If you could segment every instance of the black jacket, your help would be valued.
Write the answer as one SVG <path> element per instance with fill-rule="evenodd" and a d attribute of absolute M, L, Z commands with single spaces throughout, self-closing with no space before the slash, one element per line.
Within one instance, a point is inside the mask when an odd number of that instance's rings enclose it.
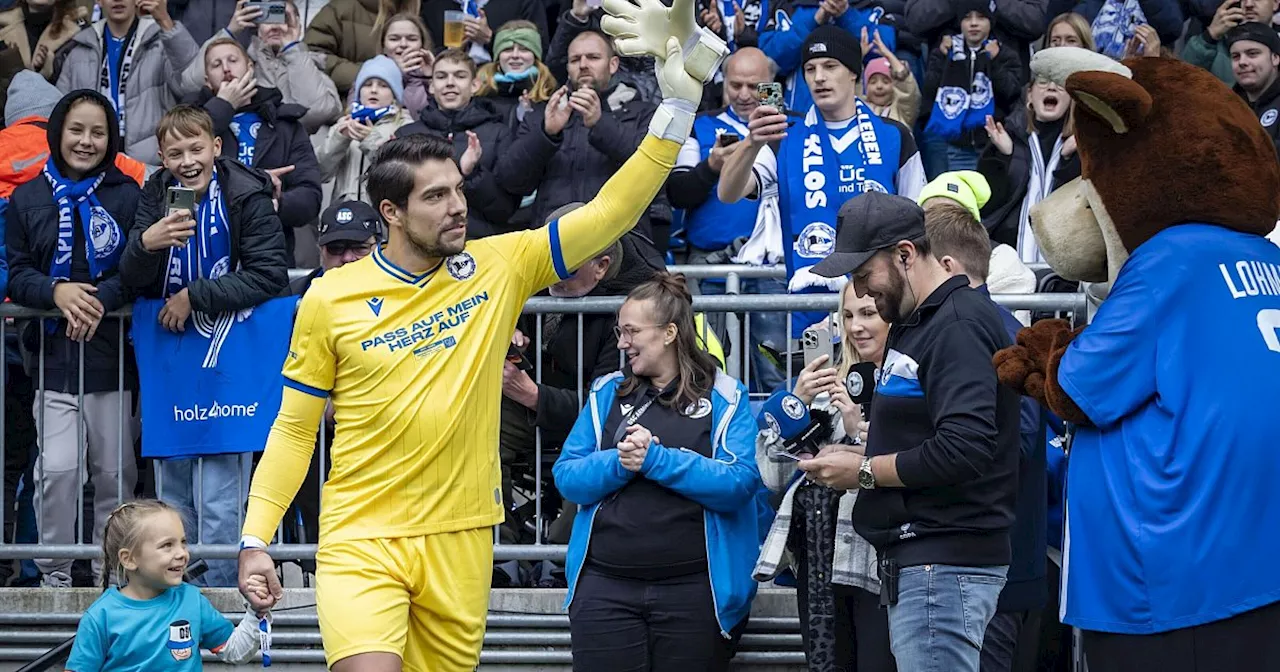
<path fill-rule="evenodd" d="M 867 456 L 897 453 L 897 471 L 905 487 L 864 490 L 857 499 L 853 517 L 856 531 L 874 545 L 884 558 L 895 559 L 902 567 L 926 564 L 973 566 L 1007 565 L 1011 559 L 1009 528 L 1013 521 L 1020 449 L 1018 393 L 999 384 L 990 361 L 997 350 L 1012 343 L 994 304 L 981 293 L 968 287 L 967 277 L 950 278 L 924 300 L 917 310 L 890 330 L 880 382 L 871 411 Z M 899 394 L 890 392 L 890 386 L 903 391 Z"/>
<path fill-rule="evenodd" d="M 526 195 L 537 192 L 533 207 L 533 224 L 540 227 L 551 212 L 568 203 L 590 201 L 605 183 L 638 148 L 645 135 L 656 105 L 636 99 L 621 104 L 617 110 L 610 110 L 607 100 L 616 86 L 600 94 L 602 110 L 601 119 L 591 128 L 586 128 L 580 114 L 573 113 L 560 135 L 549 137 L 544 129 L 545 103 L 538 105 L 526 115 L 514 139 L 498 161 L 497 172 L 500 182 L 512 193 Z M 651 240 L 653 232 L 651 221 L 655 209 L 651 206 L 650 211 L 641 217 L 635 229 Z"/>
<path fill-rule="evenodd" d="M 215 280 L 198 279 L 187 288 L 193 310 L 209 313 L 243 310 L 260 304 L 275 296 L 288 285 L 289 260 L 286 255 L 283 230 L 272 203 L 272 183 L 263 173 L 243 166 L 235 160 L 220 157 L 215 160 L 226 204 L 232 240 L 230 258 L 231 272 Z M 161 297 L 163 293 L 168 249 L 153 253 L 143 249 L 141 238 L 144 231 L 164 216 L 167 187 L 176 181 L 168 169 L 161 169 L 147 181 L 120 265 L 120 273 L 124 283 L 149 297 Z"/>
<path fill-rule="evenodd" d="M 1022 94 L 1023 68 L 1013 50 L 1002 46 L 996 57 L 991 59 L 987 72 L 991 82 L 995 110 L 993 117 L 998 120 L 1003 119 L 1014 110 Z M 929 50 L 921 101 L 921 121 L 922 125 L 933 111 L 936 94 L 944 76 L 944 70 L 950 62 L 948 55 L 942 53 L 935 43 Z M 951 142 L 956 146 L 983 148 L 987 140 L 985 129 L 979 128 Z M 979 59 L 989 59 L 984 50 L 978 53 Z"/>
<path fill-rule="evenodd" d="M 322 204 L 321 174 L 309 133 L 301 121 L 308 109 L 296 104 L 285 104 L 279 89 L 259 88 L 249 106 L 238 111 L 206 87 L 192 97 L 189 102 L 204 108 L 213 118 L 215 132 L 222 140 L 221 156 L 235 160 L 238 154 L 237 138 L 230 125 L 237 112 L 255 112 L 263 118 L 263 126 L 258 130 L 252 167 L 263 170 L 294 166 L 294 171 L 280 177 L 282 184 L 278 215 L 284 227 L 287 255 L 292 259 L 295 236 L 293 229 L 312 225 L 318 218 Z"/>
<path fill-rule="evenodd" d="M 538 387 L 539 392 L 535 423 L 544 433 L 544 439 L 550 447 L 561 445 L 580 413 L 578 382 L 578 319 L 582 318 L 582 382 L 584 394 L 598 377 L 620 370 L 622 360 L 613 328 L 617 321 L 615 313 L 587 313 L 582 315 L 566 314 L 545 341 L 542 380 Z M 623 296 L 665 268 L 665 262 L 649 242 L 631 232 L 622 237 L 623 251 L 618 275 L 599 284 L 588 296 Z"/>
<path fill-rule="evenodd" d="M 1005 0 L 996 4 L 995 15 L 992 25 L 991 35 L 999 41 L 1002 51 L 1013 51 L 1020 65 L 1020 75 L 1019 86 L 1027 82 L 1029 77 L 1030 45 L 1041 38 L 1049 21 L 1060 13 L 1049 9 L 1049 0 Z M 962 18 L 953 0 L 905 0 L 903 14 L 904 20 L 898 24 L 927 44 L 931 52 L 936 50 L 943 34 L 958 34 L 958 24 Z M 891 6 L 897 0 L 891 0 L 891 4 L 886 4 L 886 10 L 893 13 Z M 1064 11 L 1071 11 L 1072 3 Z M 930 103 L 932 98 L 924 98 Z"/>
<path fill-rule="evenodd" d="M 1280 155 L 1280 122 L 1277 118 L 1280 113 L 1280 79 L 1276 80 L 1269 88 L 1264 91 L 1257 101 L 1250 101 L 1242 89 L 1238 85 L 1233 88 L 1255 112 L 1267 133 L 1271 138 L 1276 146 L 1278 155 Z"/>
<path fill-rule="evenodd" d="M 1007 122 L 1004 127 L 1013 140 L 1013 153 L 1009 156 L 1002 155 L 993 144 L 989 144 L 980 157 L 978 169 L 988 181 L 991 189 L 991 196 L 982 211 L 982 219 L 993 241 L 1005 244 L 1017 249 L 1022 205 L 1028 190 L 1032 168 L 1028 134 L 1021 127 Z M 1073 152 L 1069 157 L 1061 158 L 1051 178 L 1053 190 L 1080 176 L 1080 164 L 1078 152 Z M 1052 158 L 1046 152 L 1044 157 L 1047 167 Z"/>
<path fill-rule="evenodd" d="M 457 111 L 444 111 L 433 105 L 423 109 L 418 122 L 404 126 L 395 132 L 395 137 L 403 137 L 416 133 L 431 133 L 448 137 L 451 133 L 455 151 L 455 159 L 460 161 L 469 141 L 465 131 L 473 131 L 481 142 L 482 154 L 479 164 L 465 180 L 464 187 L 468 202 L 468 237 L 473 239 L 510 231 L 508 223 L 520 203 L 520 198 L 502 188 L 494 169 L 510 138 L 510 131 L 505 119 L 490 99 L 474 97 L 467 107 Z"/>
<path fill-rule="evenodd" d="M 58 245 L 59 213 L 49 181 L 41 176 L 18 187 L 11 195 L 7 211 L 7 255 L 10 268 L 9 295 L 17 303 L 38 309 L 55 310 L 53 281 L 49 274 Z M 58 319 L 49 323 L 39 320 L 28 323 L 22 333 L 22 349 L 33 377 L 40 357 L 44 359 L 46 388 L 71 394 L 79 391 L 79 348 L 66 338 L 66 320 Z M 106 112 L 108 144 L 104 158 L 84 179 L 104 175 L 94 193 L 103 207 L 116 220 L 122 247 L 138 206 L 140 191 L 137 183 L 116 169 L 115 162 L 121 144 L 117 118 L 111 112 L 111 101 L 95 91 L 79 91 L 75 99 L 93 98 Z M 84 393 L 118 390 L 122 347 L 126 389 L 136 387 L 132 355 L 122 337 L 122 320 L 106 316 L 100 323 L 93 338 L 84 347 Z M 97 288 L 96 297 L 108 313 L 131 303 L 135 295 L 123 285 L 118 269 L 107 270 L 96 279 L 91 276 L 82 223 L 76 211 L 68 281 L 94 284 Z M 48 147 L 59 148 L 66 115 L 73 99 L 68 96 L 59 101 L 50 114 L 46 129 Z M 56 148 L 48 159 L 65 176 L 70 171 Z M 41 353 L 40 330 L 48 323 L 55 329 L 46 335 Z"/>

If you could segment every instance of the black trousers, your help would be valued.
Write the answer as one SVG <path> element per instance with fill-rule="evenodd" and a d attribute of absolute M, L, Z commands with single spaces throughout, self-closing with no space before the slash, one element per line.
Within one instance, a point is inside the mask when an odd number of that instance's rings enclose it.
<path fill-rule="evenodd" d="M 708 575 L 704 573 L 657 581 L 630 580 L 604 574 L 588 566 L 582 570 L 569 611 L 574 672 L 723 672 L 728 670 L 733 649 L 732 642 L 722 637 L 715 612 Z"/>
<path fill-rule="evenodd" d="M 1232 672 L 1280 670 L 1280 603 L 1276 603 L 1221 621 L 1150 635 L 1128 635 L 1088 631 L 1084 632 L 1084 646 L 1089 672 L 1129 672 L 1135 670 L 1156 670 L 1160 672 Z"/>

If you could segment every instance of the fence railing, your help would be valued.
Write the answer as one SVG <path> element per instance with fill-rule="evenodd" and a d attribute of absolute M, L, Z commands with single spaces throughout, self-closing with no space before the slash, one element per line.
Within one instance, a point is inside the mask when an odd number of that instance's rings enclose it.
<path fill-rule="evenodd" d="M 732 352 L 727 370 L 747 382 L 757 372 L 750 353 L 741 345 L 750 342 L 751 321 L 769 313 L 786 313 L 789 325 L 791 311 L 836 311 L 839 300 L 838 294 L 784 295 L 736 295 L 731 292 L 726 295 L 704 295 L 694 297 L 695 310 L 709 314 L 723 314 L 735 320 L 728 323 Z M 550 464 L 543 462 L 557 447 L 545 445 L 541 430 L 535 430 L 531 486 L 515 493 L 516 502 L 506 502 L 509 508 L 516 504 L 533 506 L 533 543 L 501 543 L 495 530 L 495 559 L 500 560 L 564 560 L 565 545 L 547 542 L 548 523 L 560 512 L 543 510 Z M 77 499 L 76 543 L 36 544 L 0 543 L 0 560 L 42 558 L 71 559 L 97 559 L 100 550 L 85 540 L 83 486 Z M 548 314 L 584 315 L 615 312 L 621 305 L 624 297 L 591 297 L 576 299 L 537 297 L 528 300 L 524 313 L 535 316 L 538 328 L 530 335 L 535 354 L 542 351 L 542 317 Z M 1087 314 L 1088 300 L 1083 293 L 1067 294 L 993 295 L 994 300 L 1009 309 L 1070 313 L 1080 316 Z M 688 266 L 675 269 L 695 273 L 702 277 L 725 277 L 730 290 L 736 290 L 734 278 L 775 277 L 779 269 L 764 267 L 714 266 Z M 12 320 L 58 316 L 57 311 L 39 311 L 11 304 L 0 307 L 0 337 L 13 332 Z M 194 558 L 235 559 L 239 549 L 235 543 L 196 543 L 191 548 Z M 309 560 L 315 558 L 315 543 L 276 544 L 271 551 L 277 560 Z M 584 385 L 591 381 L 583 381 L 582 321 L 578 320 L 578 394 L 581 407 Z M 85 470 L 83 404 L 77 409 L 77 428 L 80 451 L 78 469 Z M 0 468 L 3 472 L 8 454 L 4 418 L 0 420 Z M 122 431 L 117 446 L 120 460 L 135 459 L 134 445 L 124 446 Z M 43 361 L 31 374 L 38 401 L 44 373 Z M 793 345 L 789 340 L 781 345 L 789 365 L 784 379 L 790 381 L 794 372 L 789 367 Z M 535 356 L 534 381 L 542 381 L 545 368 L 544 357 Z M 132 313 L 127 307 L 107 317 L 123 321 Z M 0 529 L 14 513 L 0 506 Z M 45 436 L 44 417 L 37 407 L 37 431 Z M 0 382 L 5 382 L 0 401 L 10 392 L 6 372 L 0 374 Z M 25 472 L 24 487 L 33 488 L 29 470 Z M 66 338 L 60 334 L 45 335 L 41 329 L 41 343 L 46 338 Z M 324 454 L 324 432 L 320 432 L 320 454 Z M 81 354 L 79 374 L 83 382 L 84 360 Z M 125 390 L 124 379 L 120 373 L 119 390 Z M 35 463 L 44 458 L 38 450 Z M 123 328 L 119 337 L 123 345 Z M 126 498 L 133 493 L 121 492 Z"/>

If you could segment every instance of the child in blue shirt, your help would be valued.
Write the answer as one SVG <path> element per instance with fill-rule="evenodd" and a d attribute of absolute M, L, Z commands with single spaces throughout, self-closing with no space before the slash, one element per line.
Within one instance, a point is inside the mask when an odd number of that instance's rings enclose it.
<path fill-rule="evenodd" d="M 120 586 L 107 588 L 82 617 L 66 669 L 71 672 L 120 672 L 197 671 L 202 669 L 200 649 L 212 651 L 223 662 L 238 664 L 249 661 L 259 649 L 259 617 L 249 611 L 236 628 L 193 586 L 182 581 L 190 557 L 182 521 L 176 509 L 157 500 L 138 500 L 122 504 L 108 517 L 103 535 L 104 567 L 104 588 L 114 573 Z M 265 582 L 255 578 L 260 585 L 250 584 L 250 589 L 265 593 Z"/>

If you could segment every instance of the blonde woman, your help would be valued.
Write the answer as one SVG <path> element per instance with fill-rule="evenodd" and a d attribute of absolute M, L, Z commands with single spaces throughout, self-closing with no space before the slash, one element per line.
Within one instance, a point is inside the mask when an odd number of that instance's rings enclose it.
<path fill-rule="evenodd" d="M 826 426 L 819 444 L 865 441 L 866 425 L 862 408 L 851 400 L 845 382 L 854 363 L 873 362 L 878 366 L 883 359 L 889 326 L 879 315 L 872 297 L 857 297 L 851 282 L 842 290 L 840 312 L 842 331 L 839 366 L 831 367 L 824 357 L 805 367 L 798 378 L 793 394 L 777 393 L 764 404 L 756 446 L 756 461 L 767 488 L 785 494 L 753 574 L 758 581 L 772 580 L 789 566 L 797 580 L 797 598 L 808 671 L 813 672 L 892 672 L 897 668 L 889 645 L 887 613 L 879 607 L 879 585 L 876 554 L 872 546 L 852 529 L 852 512 L 858 491 L 839 492 L 798 477 L 797 460 L 809 459 L 818 446 L 799 447 L 788 443 L 815 419 Z"/>
<path fill-rule="evenodd" d="M 1082 15 L 1072 12 L 1068 12 L 1059 15 L 1052 20 L 1045 32 L 1039 49 L 1054 47 L 1071 46 L 1096 51 L 1096 47 L 1089 22 Z"/>
<path fill-rule="evenodd" d="M 430 82 L 434 60 L 434 46 L 425 25 L 420 17 L 414 14 L 397 14 L 389 19 L 383 28 L 380 40 L 383 54 L 395 61 L 400 68 L 404 84 L 403 102 L 409 116 L 416 119 L 424 108 L 430 104 Z"/>
<path fill-rule="evenodd" d="M 315 17 L 307 28 L 304 40 L 311 50 L 325 55 L 325 71 L 334 82 L 342 99 L 346 100 L 363 63 L 382 52 L 381 39 L 383 28 L 392 17 L 401 14 L 419 15 L 421 11 L 421 0 L 331 0 Z"/>
<path fill-rule="evenodd" d="M 497 60 L 481 67 L 477 74 L 478 87 L 476 95 L 492 100 L 514 128 L 534 104 L 546 102 L 557 87 L 557 83 L 549 68 L 542 61 L 543 54 L 541 36 L 534 23 L 524 20 L 514 20 L 501 25 L 494 39 L 494 51 Z"/>

